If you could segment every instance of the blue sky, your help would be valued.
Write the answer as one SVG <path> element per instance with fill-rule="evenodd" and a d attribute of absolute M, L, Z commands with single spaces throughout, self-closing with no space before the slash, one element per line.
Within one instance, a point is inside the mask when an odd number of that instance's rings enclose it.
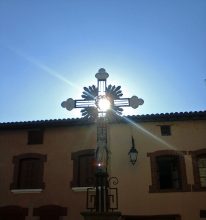
<path fill-rule="evenodd" d="M 0 6 L 0 122 L 21 121 L 81 117 L 80 110 L 67 111 L 61 107 L 61 102 L 70 97 L 75 98 L 80 98 L 84 86 L 96 85 L 95 73 L 102 67 L 106 69 L 109 74 L 108 83 L 115 85 L 121 85 L 124 97 L 135 95 L 144 99 L 144 105 L 135 110 L 127 108 L 123 113 L 129 115 L 206 110 L 206 0 L 43 0 L 0 0 Z"/>

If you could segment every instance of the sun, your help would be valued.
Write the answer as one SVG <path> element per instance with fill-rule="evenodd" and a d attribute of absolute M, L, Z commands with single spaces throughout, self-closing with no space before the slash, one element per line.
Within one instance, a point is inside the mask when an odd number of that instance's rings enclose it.
<path fill-rule="evenodd" d="M 96 104 L 99 110 L 99 111 L 104 112 L 105 112 L 111 108 L 111 103 L 109 99 L 105 96 L 99 96 L 97 99 L 97 100 Z"/>

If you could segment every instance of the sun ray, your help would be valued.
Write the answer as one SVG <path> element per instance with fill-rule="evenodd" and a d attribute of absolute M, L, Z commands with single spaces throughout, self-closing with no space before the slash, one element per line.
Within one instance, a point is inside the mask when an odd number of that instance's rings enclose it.
<path fill-rule="evenodd" d="M 129 123 L 135 128 L 139 130 L 145 134 L 146 135 L 160 143 L 164 146 L 172 150 L 173 150 L 177 151 L 178 149 L 177 147 L 163 140 L 159 137 L 155 135 L 143 127 L 139 124 L 137 123 L 125 116 L 123 116 L 119 114 L 113 110 L 115 113 L 127 122 Z M 179 152 L 179 154 L 184 154 L 181 152 Z"/>
<path fill-rule="evenodd" d="M 136 123 L 127 117 L 126 116 L 122 116 L 124 119 L 125 120 L 131 124 L 137 129 L 141 131 L 148 136 L 152 138 L 162 144 L 168 148 L 172 149 L 173 150 L 177 150 L 177 146 L 176 148 L 174 145 L 172 145 L 169 143 L 163 140 L 159 137 L 155 135 L 140 125 L 141 124 Z"/>
<path fill-rule="evenodd" d="M 66 83 L 74 88 L 78 89 L 79 91 L 81 88 L 79 86 L 74 83 L 70 81 L 65 77 L 59 73 L 48 66 L 40 62 L 40 61 L 33 57 L 20 50 L 10 46 L 7 46 L 7 50 L 8 49 L 19 56 L 23 58 L 32 64 L 36 66 L 45 72 L 54 77 Z"/>

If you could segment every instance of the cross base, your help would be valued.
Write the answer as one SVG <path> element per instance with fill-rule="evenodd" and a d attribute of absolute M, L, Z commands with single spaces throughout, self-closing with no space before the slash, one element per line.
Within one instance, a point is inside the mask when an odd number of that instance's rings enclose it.
<path fill-rule="evenodd" d="M 97 170 L 95 176 L 95 186 L 87 189 L 87 193 L 86 208 L 91 212 L 100 213 L 104 213 L 113 212 L 118 209 L 118 191 L 117 187 L 114 187 L 118 184 L 118 180 L 116 177 L 112 177 L 108 178 L 108 174 L 102 170 Z"/>
<path fill-rule="evenodd" d="M 117 220 L 121 218 L 121 212 L 105 212 L 101 213 L 97 212 L 90 212 L 86 211 L 88 212 L 83 212 L 79 213 L 84 217 L 84 220 Z"/>

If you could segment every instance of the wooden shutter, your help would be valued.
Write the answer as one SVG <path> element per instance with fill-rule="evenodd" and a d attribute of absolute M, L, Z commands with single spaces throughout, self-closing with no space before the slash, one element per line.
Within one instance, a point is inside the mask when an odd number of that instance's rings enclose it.
<path fill-rule="evenodd" d="M 29 215 L 28 214 L 28 208 L 23 208 L 19 206 L 2 206 L 4 207 L 0 207 L 0 220 L 25 220 L 25 216 Z"/>
<path fill-rule="evenodd" d="M 33 189 L 40 188 L 42 179 L 41 173 L 41 169 L 42 163 L 40 159 L 36 158 L 28 158 L 20 160 L 20 166 L 18 182 L 18 188 L 23 189 Z"/>
<path fill-rule="evenodd" d="M 200 186 L 202 187 L 206 187 L 206 155 L 199 157 L 197 161 L 198 166 L 198 170 L 200 179 Z"/>
<path fill-rule="evenodd" d="M 79 157 L 79 173 L 78 177 L 79 186 L 82 187 L 92 186 L 94 181 L 95 166 L 94 159 L 94 155 L 92 154 L 86 154 L 88 155 L 83 155 Z"/>
<path fill-rule="evenodd" d="M 67 208 L 55 205 L 45 205 L 47 206 L 42 206 L 38 208 L 34 208 L 33 213 L 34 216 L 39 216 L 39 219 L 42 220 L 59 220 L 60 218 L 60 216 L 66 216 L 67 214 Z"/>

